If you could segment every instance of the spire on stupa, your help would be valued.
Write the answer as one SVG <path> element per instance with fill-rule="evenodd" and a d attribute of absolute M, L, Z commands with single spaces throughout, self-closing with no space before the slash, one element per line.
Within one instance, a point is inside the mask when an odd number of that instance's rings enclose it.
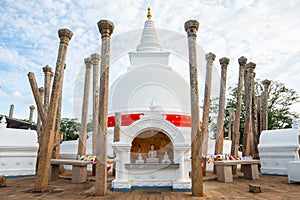
<path fill-rule="evenodd" d="M 147 18 L 148 18 L 145 23 L 140 43 L 137 47 L 137 52 L 159 52 L 163 51 L 158 39 L 157 33 L 155 28 L 154 23 L 151 19 L 152 15 L 151 16 L 151 11 L 150 7 L 148 7 Z"/>

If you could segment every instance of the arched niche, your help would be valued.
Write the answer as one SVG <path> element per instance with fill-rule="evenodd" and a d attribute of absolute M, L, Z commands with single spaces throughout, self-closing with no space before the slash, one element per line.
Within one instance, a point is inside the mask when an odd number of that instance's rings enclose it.
<path fill-rule="evenodd" d="M 148 153 L 150 149 L 151 145 L 154 145 L 154 149 L 157 153 L 157 158 L 159 158 L 160 163 L 165 154 L 166 151 L 168 155 L 170 160 L 173 161 L 174 159 L 174 149 L 173 144 L 171 140 L 167 134 L 160 130 L 150 129 L 152 130 L 146 130 L 140 133 L 132 140 L 130 152 L 130 161 L 131 163 L 135 163 L 135 162 L 138 158 L 140 152 L 144 161 L 148 157 Z"/>

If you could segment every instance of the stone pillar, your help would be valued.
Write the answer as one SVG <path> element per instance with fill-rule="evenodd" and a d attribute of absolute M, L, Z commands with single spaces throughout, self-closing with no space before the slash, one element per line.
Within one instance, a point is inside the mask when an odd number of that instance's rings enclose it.
<path fill-rule="evenodd" d="M 85 155 L 86 153 L 86 147 L 87 131 L 87 127 L 88 109 L 89 94 L 90 86 L 90 77 L 92 65 L 90 56 L 89 58 L 85 58 L 84 61 L 86 66 L 85 81 L 83 98 L 82 109 L 82 113 L 80 131 L 78 145 L 78 155 Z"/>
<path fill-rule="evenodd" d="M 39 109 L 37 109 L 38 114 L 37 121 L 37 132 L 39 144 L 41 145 L 42 129 L 42 123 L 41 118 L 39 113 Z M 39 94 L 42 99 L 43 102 L 44 91 L 44 89 L 45 88 L 41 87 L 37 90 L 39 90 Z"/>
<path fill-rule="evenodd" d="M 202 126 L 203 138 L 203 144 L 202 153 L 203 155 L 207 155 L 208 147 L 208 141 L 209 133 L 208 129 L 209 123 L 209 119 L 210 101 L 211 89 L 212 71 L 213 61 L 214 61 L 216 56 L 212 53 L 208 53 L 207 55 L 206 53 L 206 62 L 207 60 L 206 69 L 205 89 L 204 96 L 203 116 Z"/>
<path fill-rule="evenodd" d="M 228 137 L 231 141 L 232 139 L 232 134 L 233 136 L 232 132 L 234 131 L 234 127 L 233 127 L 235 119 L 235 113 L 234 108 L 229 108 L 229 117 L 228 132 Z"/>
<path fill-rule="evenodd" d="M 99 112 L 99 67 L 100 55 L 96 53 L 95 53 L 91 55 L 91 60 L 93 67 L 93 122 L 92 143 L 92 154 L 95 155 L 96 150 L 96 135 L 98 132 L 99 120 L 98 122 Z"/>
<path fill-rule="evenodd" d="M 114 131 L 114 135 L 113 142 L 117 142 L 120 141 L 121 133 L 121 125 L 122 127 L 121 122 L 122 124 L 121 117 L 121 113 L 117 113 L 119 112 L 115 113 L 115 122 Z"/>
<path fill-rule="evenodd" d="M 48 111 L 50 95 L 51 85 L 51 80 L 53 76 L 52 68 L 47 65 L 43 68 L 44 76 L 44 108 L 47 115 Z"/>
<path fill-rule="evenodd" d="M 250 149 L 252 130 L 252 91 L 252 86 L 251 81 L 253 76 L 253 72 L 256 66 L 256 64 L 251 62 L 246 65 L 247 71 L 247 87 L 245 84 L 245 122 L 243 140 L 243 144 L 242 155 L 245 156 L 250 156 Z"/>
<path fill-rule="evenodd" d="M 184 26 L 188 36 L 189 59 L 190 77 L 191 102 L 191 116 L 192 120 L 191 135 L 191 149 L 192 159 L 191 163 L 192 195 L 195 196 L 203 196 L 202 170 L 200 170 L 202 165 L 202 144 L 203 140 L 202 138 L 202 134 L 200 130 L 200 107 L 199 103 L 198 80 L 198 73 L 197 58 L 196 41 L 197 33 L 199 26 L 199 22 L 195 20 L 190 20 L 185 22 Z"/>
<path fill-rule="evenodd" d="M 268 96 L 269 89 L 269 85 L 270 87 L 271 81 L 266 79 L 262 82 L 262 83 L 264 87 L 263 97 L 262 102 L 262 130 L 268 130 L 268 101 L 269 95 Z"/>
<path fill-rule="evenodd" d="M 60 131 L 61 115 L 62 105 L 62 96 L 63 84 L 63 80 L 61 80 L 61 85 L 59 93 L 60 94 L 58 98 L 58 103 L 56 119 L 55 126 L 54 142 L 54 146 L 53 151 L 52 158 L 56 159 L 60 158 L 60 144 L 61 140 Z M 64 169 L 63 165 L 60 165 L 60 172 L 63 172 L 64 170 Z M 64 76 L 64 72 L 66 68 L 66 64 L 64 64 L 64 69 L 62 72 L 62 76 Z"/>
<path fill-rule="evenodd" d="M 33 116 L 35 108 L 35 107 L 36 106 L 32 105 L 29 107 L 30 111 L 29 118 L 29 122 L 32 123 L 33 121 Z"/>
<path fill-rule="evenodd" d="M 101 20 L 97 23 L 102 40 L 101 53 L 101 59 L 100 82 L 99 105 L 99 121 L 100 125 L 96 139 L 96 143 L 100 145 L 96 147 L 102 147 L 96 149 L 96 155 L 97 159 L 96 168 L 96 172 L 95 195 L 98 196 L 105 196 L 106 194 L 107 188 L 106 184 L 107 180 L 106 164 L 107 154 L 107 131 L 108 99 L 109 77 L 110 55 L 110 37 L 114 29 L 114 24 L 107 20 Z"/>
<path fill-rule="evenodd" d="M 227 58 L 224 57 L 219 60 L 221 67 L 221 79 L 220 88 L 219 105 L 219 109 L 217 121 L 217 130 L 215 148 L 215 155 L 220 154 L 222 154 L 223 150 L 223 144 L 224 136 L 223 129 L 224 123 L 225 103 L 226 84 L 227 68 L 228 65 L 230 60 Z"/>
<path fill-rule="evenodd" d="M 14 110 L 14 104 L 12 104 L 10 105 L 9 116 L 11 118 L 13 118 Z"/>
<path fill-rule="evenodd" d="M 234 129 L 233 127 L 234 133 L 232 139 L 231 155 L 237 156 L 238 155 L 238 151 L 240 139 L 240 119 L 241 111 L 242 99 L 242 95 L 244 79 L 244 75 L 245 67 L 247 60 L 248 59 L 242 56 L 238 59 L 239 65 L 239 76 L 237 92 L 237 100 L 235 116 Z"/>
<path fill-rule="evenodd" d="M 251 74 L 253 75 L 251 79 L 251 86 L 252 94 L 251 98 L 252 104 L 251 110 L 252 108 L 251 115 L 252 113 L 251 120 L 251 127 L 252 125 L 251 134 L 250 149 L 251 155 L 255 157 L 256 159 L 258 156 L 258 151 L 257 147 L 258 143 L 257 132 L 257 103 L 255 91 L 255 84 L 254 80 L 256 73 L 254 72 Z"/>
<path fill-rule="evenodd" d="M 40 153 L 41 157 L 40 157 L 38 165 L 38 169 L 35 184 L 34 191 L 39 192 L 45 191 L 48 186 L 48 179 L 50 166 L 50 162 L 52 154 L 54 139 L 54 132 L 56 117 L 57 113 L 58 101 L 60 94 L 62 84 L 63 76 L 63 72 L 65 63 L 68 44 L 71 39 L 73 34 L 70 30 L 66 29 L 59 29 L 58 33 L 60 40 L 55 73 L 52 89 L 51 98 L 50 104 L 48 110 L 47 118 L 44 131 L 42 146 Z"/>
<path fill-rule="evenodd" d="M 259 96 L 257 102 L 257 110 L 258 108 L 257 113 L 257 126 L 258 126 L 257 128 L 258 134 L 259 136 L 257 137 L 260 137 L 260 135 L 262 131 L 262 96 Z"/>

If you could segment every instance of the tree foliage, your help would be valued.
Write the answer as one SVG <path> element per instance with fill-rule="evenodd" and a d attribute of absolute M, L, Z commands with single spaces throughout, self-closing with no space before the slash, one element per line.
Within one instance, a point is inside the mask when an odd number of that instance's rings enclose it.
<path fill-rule="evenodd" d="M 62 118 L 61 120 L 60 129 L 60 133 L 63 134 L 63 140 L 76 140 L 79 136 L 80 127 L 80 123 L 78 123 L 76 118 Z"/>
<path fill-rule="evenodd" d="M 290 128 L 292 125 L 292 118 L 294 117 L 298 118 L 299 114 L 291 110 L 291 106 L 296 103 L 300 101 L 300 97 L 295 90 L 287 88 L 284 83 L 277 81 L 272 81 L 268 91 L 269 96 L 268 103 L 268 128 L 269 130 L 286 128 Z M 226 107 L 224 125 L 224 132 L 226 136 L 228 133 L 229 114 L 229 108 L 236 108 L 237 87 L 232 88 L 228 98 Z M 244 132 L 245 115 L 244 94 L 242 98 L 243 99 L 240 120 L 240 133 Z M 262 95 L 264 90 L 263 86 L 259 81 L 255 81 L 255 96 L 258 97 Z"/>

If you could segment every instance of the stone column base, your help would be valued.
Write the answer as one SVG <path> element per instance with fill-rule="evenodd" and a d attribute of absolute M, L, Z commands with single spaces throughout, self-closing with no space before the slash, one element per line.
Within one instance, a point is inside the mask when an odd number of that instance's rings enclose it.
<path fill-rule="evenodd" d="M 176 181 L 173 181 L 173 185 L 172 188 L 173 192 L 190 192 L 191 190 L 191 180 L 180 180 Z"/>
<path fill-rule="evenodd" d="M 113 180 L 112 183 L 112 191 L 123 192 L 131 192 L 131 183 L 129 181 L 123 180 L 124 181 L 120 180 Z"/>

